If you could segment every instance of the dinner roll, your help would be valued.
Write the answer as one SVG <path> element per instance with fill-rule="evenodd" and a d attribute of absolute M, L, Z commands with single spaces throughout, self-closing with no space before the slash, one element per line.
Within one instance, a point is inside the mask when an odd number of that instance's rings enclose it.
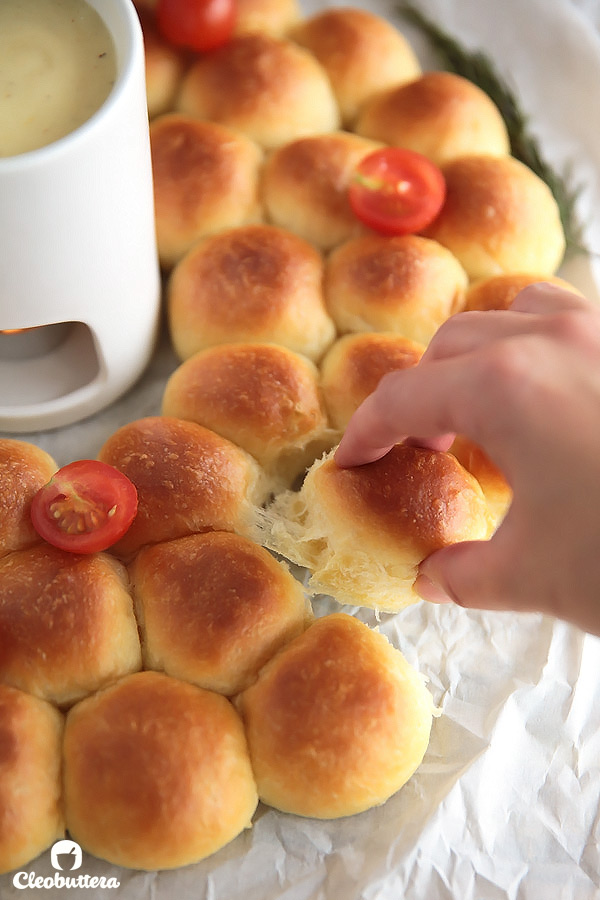
<path fill-rule="evenodd" d="M 262 181 L 262 195 L 267 217 L 272 223 L 288 229 L 323 250 L 328 250 L 353 236 L 363 233 L 367 230 L 353 213 L 348 197 L 348 187 L 355 168 L 362 159 L 382 145 L 350 133 L 338 132 L 332 134 L 316 135 L 290 142 L 273 152 L 265 162 Z"/>
<path fill-rule="evenodd" d="M 385 637 L 349 615 L 337 614 L 319 618 L 265 667 L 256 683 L 241 696 L 240 703 L 260 799 L 269 805 L 289 813 L 319 818 L 334 818 L 351 815 L 383 803 L 406 783 L 420 764 L 428 746 L 434 709 L 432 699 L 421 677 Z"/>
<path fill-rule="evenodd" d="M 324 288 L 326 305 L 340 332 L 387 331 L 399 333 L 417 342 L 427 343 L 441 324 L 462 306 L 468 281 L 465 271 L 453 254 L 439 243 L 416 235 L 386 237 L 369 234 L 350 240 L 334 250 L 326 262 Z"/>
<path fill-rule="evenodd" d="M 480 446 L 464 436 L 457 435 L 449 451 L 458 459 L 462 466 L 474 476 L 480 484 L 488 505 L 494 527 L 500 524 L 509 508 L 512 497 L 512 490 L 501 470 L 497 467 Z"/>
<path fill-rule="evenodd" d="M 352 125 L 362 104 L 377 92 L 417 77 L 422 71 L 415 53 L 403 35 L 388 21 L 369 11 L 356 8 L 342 7 L 322 11 L 305 20 L 291 30 L 290 37 L 313 53 L 327 72 L 341 111 L 343 124 L 348 127 Z"/>
<path fill-rule="evenodd" d="M 124 674 L 141 669 L 141 650 L 126 573 L 120 562 L 106 554 L 78 555 L 43 544 L 14 553 L 0 561 L 0 681 L 61 705 L 69 704 Z"/>
<path fill-rule="evenodd" d="M 63 718 L 54 707 L 44 701 L 0 683 L 0 874 L 23 867 L 64 835 L 64 826 L 61 804 L 61 747 L 63 727 Z"/>
<path fill-rule="evenodd" d="M 31 523 L 31 504 L 34 496 L 51 478 L 58 469 L 56 462 L 47 452 L 28 442 L 14 439 L 0 438 L 0 557 L 12 551 L 30 546 L 42 540 Z"/>
<path fill-rule="evenodd" d="M 67 716 L 64 741 L 64 794 L 66 823 L 70 835 L 88 852 L 121 867 L 150 870 L 176 868 L 193 863 L 217 851 L 250 825 L 257 802 L 256 787 L 250 765 L 245 737 L 240 718 L 226 698 L 156 672 L 143 672 L 128 677 L 72 708 Z"/>
<path fill-rule="evenodd" d="M 368 395 L 374 391 L 382 377 L 389 372 L 410 367 L 416 365 L 424 351 L 425 347 L 400 335 L 380 332 L 345 335 L 335 342 L 323 359 L 321 365 L 321 388 L 331 424 L 341 432 L 345 429 L 353 413 Z"/>
<path fill-rule="evenodd" d="M 289 486 L 315 458 L 333 443 L 333 433 L 329 427 L 318 383 L 318 370 L 310 360 L 279 345 L 260 343 L 239 343 L 216 346 L 200 352 L 180 365 L 168 380 L 163 397 L 163 413 L 203 425 L 233 442 L 253 456 L 264 470 L 274 491 Z"/>
<path fill-rule="evenodd" d="M 138 512 L 127 533 L 110 550 L 123 558 L 130 558 L 144 545 L 172 539 L 196 532 L 223 530 L 245 533 L 249 526 L 250 512 L 254 504 L 264 502 L 266 489 L 262 474 L 255 460 L 228 440 L 199 425 L 174 418 L 157 416 L 136 420 L 123 426 L 107 439 L 99 454 L 100 460 L 114 466 L 130 478 L 138 491 Z"/>
<path fill-rule="evenodd" d="M 266 510 L 257 509 L 255 537 L 266 546 L 309 570 L 308 591 L 332 595 L 337 601 L 393 612 L 419 599 L 413 588 L 420 562 L 434 551 L 459 541 L 485 539 L 490 535 L 493 525 L 480 485 L 451 454 L 400 444 L 377 462 L 342 470 L 334 461 L 332 452 L 325 455 L 310 468 L 299 492 L 288 491 L 278 495 Z"/>
<path fill-rule="evenodd" d="M 301 17 L 301 11 L 298 0 L 236 0 L 236 19 L 233 33 L 237 35 L 255 32 L 265 33 L 275 37 L 284 37 L 289 30 Z"/>
<path fill-rule="evenodd" d="M 177 100 L 177 109 L 184 114 L 223 124 L 244 133 L 264 148 L 273 148 L 304 135 L 335 130 L 340 125 L 340 113 L 328 77 L 313 55 L 290 41 L 273 37 L 265 33 L 255 32 L 236 36 L 222 47 L 197 59 L 185 75 Z"/>
<path fill-rule="evenodd" d="M 130 570 L 141 629 L 145 668 L 163 670 L 170 675 L 226 695 L 234 695 L 254 681 L 260 668 L 283 645 L 302 631 L 309 620 L 310 610 L 301 586 L 284 564 L 278 561 L 264 548 L 244 537 L 223 532 L 192 535 L 144 549 L 138 554 Z"/>
<path fill-rule="evenodd" d="M 229 230 L 201 241 L 178 263 L 171 276 L 168 292 L 168 312 L 170 333 L 177 354 L 182 361 L 200 350 L 221 343 L 252 341 L 266 341 L 280 344 L 317 361 L 335 337 L 335 327 L 325 308 L 322 289 L 323 263 L 321 255 L 309 244 L 289 231 L 267 225 L 252 225 Z"/>
<path fill-rule="evenodd" d="M 199 121 L 182 115 L 167 114 L 153 119 L 150 128 L 157 242 L 161 264 L 166 268 L 173 266 L 199 238 L 232 227 L 260 220 L 261 212 L 258 191 L 259 170 L 262 163 L 262 153 L 258 146 L 245 136 L 216 123 Z"/>
<path fill-rule="evenodd" d="M 136 6 L 143 33 L 145 57 L 145 77 L 147 104 L 149 117 L 152 118 L 173 108 L 174 103 L 185 68 L 185 58 L 183 53 L 161 36 L 156 23 L 155 13 L 151 7 L 139 2 Z"/>
<path fill-rule="evenodd" d="M 356 131 L 364 136 L 395 146 L 406 148 L 422 154 L 439 165 L 449 160 L 468 154 L 506 155 L 510 152 L 508 132 L 500 112 L 487 93 L 466 78 L 449 72 L 430 71 L 407 83 L 389 88 L 377 94 L 365 103 L 356 124 Z"/>
<path fill-rule="evenodd" d="M 544 276 L 553 274 L 561 263 L 565 247 L 565 240 L 557 204 L 548 186 L 530 169 L 514 158 L 471 155 L 453 160 L 443 166 L 447 189 L 446 199 L 440 214 L 423 233 L 450 249 L 459 260 L 472 280 L 513 272 L 538 272 Z"/>
<path fill-rule="evenodd" d="M 563 279 L 556 276 L 518 273 L 510 273 L 478 280 L 470 285 L 465 295 L 465 309 L 483 311 L 508 309 L 519 292 L 529 285 L 541 282 L 547 282 L 580 295 L 580 291 L 571 284 Z"/>

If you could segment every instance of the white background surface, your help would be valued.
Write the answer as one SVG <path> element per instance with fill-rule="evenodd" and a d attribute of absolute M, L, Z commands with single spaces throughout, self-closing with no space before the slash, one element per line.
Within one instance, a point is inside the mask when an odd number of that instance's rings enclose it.
<path fill-rule="evenodd" d="M 480 613 L 422 603 L 382 620 L 379 626 L 427 678 L 435 701 L 444 711 L 435 722 L 425 761 L 411 781 L 382 807 L 348 819 L 328 822 L 297 818 L 259 806 L 253 828 L 206 861 L 174 873 L 128 873 L 86 856 L 81 873 L 119 877 L 121 888 L 96 895 L 124 900 L 437 900 L 586 900 L 600 897 L 600 642 L 570 627 L 535 615 Z M 520 96 L 551 162 L 559 166 L 571 159 L 577 180 L 586 185 L 579 211 L 589 223 L 587 241 L 600 250 L 600 33 L 600 4 L 589 0 L 423 0 L 422 7 L 472 47 L 485 48 Z M 49 450 L 61 465 L 77 457 L 94 456 L 111 431 L 131 419 L 158 413 L 163 384 L 176 362 L 164 341 L 149 371 L 129 395 L 93 419 L 55 433 L 31 435 L 27 438 Z M 588 259 L 580 258 L 562 274 L 598 300 L 597 274 Z M 94 890 L 17 891 L 7 875 L 0 877 L 0 900 L 39 894 L 46 898 L 95 896 Z M 52 875 L 48 852 L 25 868 L 43 875 Z M 354 3 L 392 17 L 393 2 Z M 319 615 L 336 607 L 325 598 L 316 605 Z M 377 624 L 369 613 L 352 610 L 371 626 Z M 305 2 L 306 13 L 326 4 Z M 415 34 L 394 19 L 412 40 Z"/>

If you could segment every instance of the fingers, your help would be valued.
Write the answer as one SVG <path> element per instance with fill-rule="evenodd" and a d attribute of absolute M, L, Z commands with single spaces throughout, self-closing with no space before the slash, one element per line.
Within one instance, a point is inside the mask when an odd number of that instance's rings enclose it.
<path fill-rule="evenodd" d="M 546 282 L 540 282 L 526 287 L 519 292 L 511 305 L 511 311 L 541 315 L 545 315 L 572 310 L 588 310 L 591 306 L 590 302 L 581 295 Z"/>

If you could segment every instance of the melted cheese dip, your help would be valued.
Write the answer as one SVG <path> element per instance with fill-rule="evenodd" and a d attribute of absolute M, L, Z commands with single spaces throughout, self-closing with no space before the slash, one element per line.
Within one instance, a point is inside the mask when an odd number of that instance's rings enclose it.
<path fill-rule="evenodd" d="M 63 137 L 85 122 L 103 103 L 109 94 L 116 78 L 116 56 L 113 42 L 106 26 L 96 11 L 84 0 L 0 0 L 0 157 L 12 156 L 42 147 Z"/>

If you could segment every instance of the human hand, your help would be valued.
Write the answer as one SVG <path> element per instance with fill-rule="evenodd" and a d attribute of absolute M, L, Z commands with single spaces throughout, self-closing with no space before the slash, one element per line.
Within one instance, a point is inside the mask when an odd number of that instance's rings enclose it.
<path fill-rule="evenodd" d="M 447 321 L 436 333 L 418 366 L 386 375 L 353 416 L 336 452 L 336 461 L 342 468 L 379 459 L 395 444 L 405 439 L 437 449 L 448 449 L 456 433 L 463 434 L 480 445 L 506 476 L 514 496 L 507 515 L 490 541 L 458 543 L 435 552 L 422 563 L 415 587 L 423 598 L 437 602 L 450 599 L 465 607 L 541 611 L 571 622 L 600 635 L 600 310 L 582 297 L 541 282 L 526 288 L 517 296 L 510 310 L 460 313 Z"/>

